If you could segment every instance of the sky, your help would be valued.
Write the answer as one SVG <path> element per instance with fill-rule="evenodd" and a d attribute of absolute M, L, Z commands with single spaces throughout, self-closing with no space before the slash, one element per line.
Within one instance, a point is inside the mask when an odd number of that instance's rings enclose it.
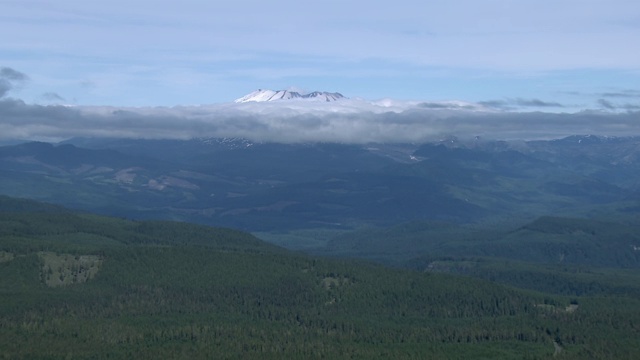
<path fill-rule="evenodd" d="M 416 103 L 455 100 L 477 103 L 497 111 L 575 114 L 586 110 L 627 115 L 640 111 L 640 4 L 637 0 L 505 0 L 395 1 L 325 0 L 321 2 L 245 0 L 241 2 L 184 0 L 179 2 L 137 0 L 100 2 L 83 0 L 33 1 L 0 1 L 0 100 L 5 102 L 3 109 L 12 108 L 7 101 L 22 101 L 23 110 L 56 105 L 96 108 L 94 114 L 104 110 L 104 106 L 134 108 L 174 107 L 225 104 L 257 89 L 339 92 L 352 99 L 376 100 L 393 99 Z M 173 117 L 185 114 L 174 109 Z M 212 111 L 221 111 L 219 107 L 208 107 Z"/>

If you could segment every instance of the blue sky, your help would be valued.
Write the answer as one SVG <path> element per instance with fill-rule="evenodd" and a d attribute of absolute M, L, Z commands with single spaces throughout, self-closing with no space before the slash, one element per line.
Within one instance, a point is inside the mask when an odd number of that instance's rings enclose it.
<path fill-rule="evenodd" d="M 567 113 L 583 109 L 636 110 L 640 103 L 640 2 L 623 0 L 535 0 L 505 0 L 397 1 L 382 2 L 360 1 L 195 1 L 34 1 L 0 1 L 0 65 L 28 75 L 28 80 L 14 85 L 8 95 L 35 104 L 59 103 L 80 105 L 165 106 L 221 103 L 231 101 L 258 88 L 336 91 L 350 97 L 373 100 L 383 98 L 410 100 L 459 100 L 488 103 L 508 109 L 523 108 Z"/>

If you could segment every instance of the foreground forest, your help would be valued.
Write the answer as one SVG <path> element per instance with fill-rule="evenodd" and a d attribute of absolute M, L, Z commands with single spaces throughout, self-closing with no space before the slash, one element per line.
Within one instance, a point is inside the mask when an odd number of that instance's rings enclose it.
<path fill-rule="evenodd" d="M 321 258 L 291 252 L 266 243 L 249 234 L 233 230 L 165 221 L 134 221 L 98 216 L 25 200 L 0 197 L 0 358 L 276 358 L 382 358 L 512 359 L 517 358 L 542 359 L 554 356 L 561 359 L 607 358 L 632 359 L 640 357 L 640 300 L 633 272 L 627 275 L 631 291 L 616 293 L 593 293 L 587 296 L 570 296 L 513 288 L 485 280 L 434 271 L 424 272 L 417 259 L 414 265 L 419 271 L 396 269 L 357 260 Z M 605 287 L 607 278 L 582 274 L 587 280 Z"/>

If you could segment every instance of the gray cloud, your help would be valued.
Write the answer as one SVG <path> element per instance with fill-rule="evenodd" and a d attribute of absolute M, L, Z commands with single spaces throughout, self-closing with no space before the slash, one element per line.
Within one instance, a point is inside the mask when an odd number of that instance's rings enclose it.
<path fill-rule="evenodd" d="M 543 108 L 548 107 L 563 107 L 565 106 L 557 102 L 549 102 L 538 99 L 511 98 L 510 98 L 509 99 L 499 100 L 491 100 L 483 101 L 479 102 L 479 104 L 493 108 L 509 110 L 518 107 L 539 107 Z"/>
<path fill-rule="evenodd" d="M 14 139 L 60 140 L 72 137 L 107 137 L 187 139 L 197 137 L 242 137 L 256 141 L 295 142 L 309 142 L 313 141 L 355 143 L 380 142 L 417 142 L 433 140 L 446 136 L 468 137 L 479 136 L 489 139 L 529 139 L 556 138 L 576 134 L 590 134 L 614 136 L 640 135 L 640 112 L 613 113 L 596 111 L 567 114 L 532 112 L 474 111 L 413 107 L 400 111 L 383 111 L 363 108 L 356 111 L 338 111 L 337 105 L 317 105 L 312 109 L 269 104 L 198 106 L 200 107 L 150 108 L 78 107 L 31 105 L 15 99 L 0 99 L 0 138 Z"/>
<path fill-rule="evenodd" d="M 28 76 L 22 73 L 11 68 L 5 67 L 0 67 L 0 98 L 4 97 L 15 85 L 17 83 L 22 83 L 28 80 Z"/>
<path fill-rule="evenodd" d="M 617 92 L 607 92 L 599 94 L 598 95 L 602 97 L 619 98 L 640 98 L 640 91 L 636 90 L 632 90 L 628 89 L 630 90 L 624 90 Z"/>
<path fill-rule="evenodd" d="M 528 139 L 553 138 L 576 134 L 620 135 L 640 135 L 640 112 L 632 112 L 640 107 L 631 104 L 617 105 L 601 98 L 598 103 L 606 110 L 626 109 L 627 113 L 603 112 L 584 112 L 572 114 L 562 114 L 535 112 L 509 112 L 504 110 L 513 107 L 563 107 L 558 103 L 535 99 L 511 98 L 501 100 L 491 100 L 478 104 L 459 102 L 436 102 L 406 103 L 390 101 L 371 103 L 361 100 L 345 100 L 331 103 L 315 102 L 284 102 L 229 104 L 202 106 L 156 107 L 150 108 L 86 107 L 28 104 L 20 100 L 3 97 L 13 86 L 28 79 L 26 75 L 6 67 L 0 69 L 0 140 L 18 139 L 55 141 L 75 137 L 90 137 L 187 139 L 197 137 L 240 137 L 258 141 L 271 141 L 288 143 L 317 141 L 351 143 L 384 142 L 416 142 L 432 140 L 447 136 L 469 137 L 478 136 L 490 139 Z M 55 93 L 44 93 L 43 100 L 64 101 L 62 97 Z M 486 107 L 501 110 L 487 111 Z"/>
<path fill-rule="evenodd" d="M 563 107 L 563 105 L 557 102 L 548 102 L 537 99 L 527 99 L 517 98 L 519 99 L 515 99 L 516 106 L 517 105 L 521 106 L 540 107 Z"/>
<path fill-rule="evenodd" d="M 11 83 L 8 80 L 0 78 L 0 98 L 4 97 L 5 95 L 12 87 Z"/>
<path fill-rule="evenodd" d="M 603 108 L 610 110 L 614 110 L 617 108 L 614 104 L 607 100 L 603 99 L 599 99 L 598 102 L 599 105 Z"/>
<path fill-rule="evenodd" d="M 65 99 L 63 97 L 56 93 L 52 92 L 46 92 L 41 95 L 40 98 L 46 101 L 53 102 L 58 102 L 65 101 Z"/>
<path fill-rule="evenodd" d="M 452 109 L 465 110 L 475 110 L 478 108 L 472 104 L 466 104 L 462 103 L 462 104 L 457 103 L 445 102 L 423 102 L 415 105 L 422 108 L 431 109 L 447 109 L 454 110 Z"/>
<path fill-rule="evenodd" d="M 509 107 L 509 102 L 502 100 L 488 100 L 486 101 L 480 101 L 479 104 L 489 107 L 496 108 L 504 109 Z"/>
<path fill-rule="evenodd" d="M 612 102 L 605 99 L 599 99 L 597 102 L 602 108 L 615 111 L 616 110 L 622 110 L 631 111 L 640 110 L 640 105 L 627 103 L 623 104 L 619 104 L 613 103 Z"/>
<path fill-rule="evenodd" d="M 445 104 L 439 103 L 435 103 L 423 102 L 425 103 L 420 103 L 418 106 L 425 108 L 434 109 L 446 109 L 450 107 Z"/>
<path fill-rule="evenodd" d="M 24 81 L 28 80 L 28 76 L 25 74 L 8 67 L 3 67 L 1 68 L 0 69 L 0 78 L 3 78 L 8 80 L 17 81 Z"/>

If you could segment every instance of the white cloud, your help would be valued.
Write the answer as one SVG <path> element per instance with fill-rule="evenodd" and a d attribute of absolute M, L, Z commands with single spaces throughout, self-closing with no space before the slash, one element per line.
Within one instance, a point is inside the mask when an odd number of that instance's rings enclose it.
<path fill-rule="evenodd" d="M 390 106 L 382 106 L 358 100 L 330 103 L 294 101 L 288 102 L 232 104 L 167 108 L 163 107 L 145 108 L 78 107 L 30 105 L 18 100 L 6 99 L 0 102 L 0 134 L 3 139 L 63 139 L 73 137 L 109 137 L 186 139 L 196 137 L 241 137 L 259 141 L 290 142 L 309 142 L 313 141 L 355 143 L 380 142 L 421 142 L 451 135 L 462 137 L 481 136 L 488 139 L 529 139 L 554 138 L 577 134 L 590 134 L 614 136 L 640 135 L 640 112 L 613 113 L 589 112 L 562 114 L 531 112 L 527 113 L 465 110 L 460 108 L 459 103 L 449 103 L 449 107 L 424 106 L 420 103 L 397 103 Z"/>

